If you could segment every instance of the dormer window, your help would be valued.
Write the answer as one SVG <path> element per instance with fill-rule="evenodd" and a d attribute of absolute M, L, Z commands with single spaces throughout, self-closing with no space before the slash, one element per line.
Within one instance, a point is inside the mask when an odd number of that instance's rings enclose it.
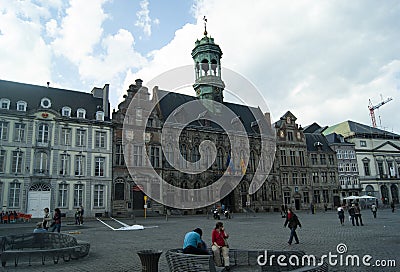
<path fill-rule="evenodd" d="M 0 107 L 1 109 L 5 109 L 9 110 L 10 102 L 10 100 L 5 98 L 1 98 L 3 99 L 0 99 Z"/>
<path fill-rule="evenodd" d="M 99 121 L 104 121 L 104 112 L 102 111 L 97 111 L 96 114 L 96 120 Z"/>
<path fill-rule="evenodd" d="M 47 109 L 51 107 L 51 100 L 48 98 L 45 97 L 41 99 L 41 104 L 40 104 L 42 108 L 43 108 Z"/>
<path fill-rule="evenodd" d="M 86 110 L 81 108 L 80 107 L 77 111 L 77 118 L 85 119 L 86 117 Z"/>
<path fill-rule="evenodd" d="M 24 101 L 18 101 L 17 104 L 17 111 L 26 111 L 27 105 L 28 104 Z"/>
<path fill-rule="evenodd" d="M 66 107 L 66 106 L 62 108 L 62 116 L 65 117 L 71 117 L 71 109 L 70 107 Z"/>

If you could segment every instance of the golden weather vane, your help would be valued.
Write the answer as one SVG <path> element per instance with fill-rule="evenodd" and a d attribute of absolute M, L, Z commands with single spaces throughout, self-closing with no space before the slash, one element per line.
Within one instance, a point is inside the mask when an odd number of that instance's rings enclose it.
<path fill-rule="evenodd" d="M 207 36 L 207 29 L 206 31 L 207 19 L 205 15 L 203 18 L 204 23 L 204 27 L 205 31 L 204 29 L 204 35 Z"/>

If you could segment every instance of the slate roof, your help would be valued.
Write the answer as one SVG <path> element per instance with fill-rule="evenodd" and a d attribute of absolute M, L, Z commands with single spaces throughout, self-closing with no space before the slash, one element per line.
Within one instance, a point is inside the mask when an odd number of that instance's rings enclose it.
<path fill-rule="evenodd" d="M 321 151 L 328 152 L 334 152 L 329 145 L 329 144 L 325 136 L 319 133 L 305 133 L 307 148 L 308 151 L 311 152 L 317 152 L 319 143 L 323 145 L 321 145 Z"/>
<path fill-rule="evenodd" d="M 323 132 L 324 136 L 330 134 L 334 132 L 343 135 L 345 138 L 350 137 L 370 138 L 389 139 L 400 139 L 400 135 L 383 130 L 348 120 L 330 127 L 326 128 Z"/>
<path fill-rule="evenodd" d="M 330 144 L 336 144 L 345 145 L 354 146 L 355 144 L 353 143 L 347 142 L 344 138 L 342 142 L 341 138 L 342 136 L 336 133 L 332 133 L 330 134 L 325 136 L 325 137 Z"/>
<path fill-rule="evenodd" d="M 42 98 L 46 97 L 51 100 L 51 107 L 50 109 L 60 114 L 63 107 L 67 106 L 71 108 L 71 117 L 76 117 L 76 112 L 78 108 L 82 108 L 86 110 L 86 119 L 95 119 L 95 112 L 102 109 L 103 99 L 94 97 L 91 93 L 80 92 L 71 90 L 34 85 L 9 81 L 0 80 L 0 98 L 6 98 L 10 100 L 10 106 L 9 111 L 16 111 L 16 103 L 19 101 L 23 101 L 27 102 L 27 108 L 26 112 L 35 112 L 39 109 L 41 109 L 40 103 Z M 104 119 L 107 119 L 106 115 Z"/>
<path fill-rule="evenodd" d="M 162 119 L 166 120 L 168 116 L 172 114 L 174 110 L 178 108 L 182 105 L 188 102 L 197 100 L 198 98 L 193 96 L 162 90 L 158 90 L 158 97 L 162 98 L 159 103 L 160 108 L 162 116 Z M 252 123 L 257 120 L 261 120 L 266 117 L 264 115 L 259 108 L 251 107 L 243 105 L 232 103 L 227 102 L 223 102 L 223 104 L 235 113 L 240 119 L 245 129 L 248 134 L 257 134 L 255 130 L 252 127 Z M 272 130 L 268 131 L 269 135 L 275 135 Z M 215 129 L 220 129 L 215 123 L 213 127 Z M 256 116 L 252 115 L 254 111 Z"/>

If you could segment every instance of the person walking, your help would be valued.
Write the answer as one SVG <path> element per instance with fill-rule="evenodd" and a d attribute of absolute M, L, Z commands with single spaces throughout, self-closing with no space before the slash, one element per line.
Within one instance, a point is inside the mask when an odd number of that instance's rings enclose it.
<path fill-rule="evenodd" d="M 350 217 L 350 221 L 351 221 L 353 226 L 355 226 L 354 220 L 355 218 L 355 204 L 352 204 L 348 210 L 348 212 Z"/>
<path fill-rule="evenodd" d="M 212 232 L 212 249 L 214 256 L 214 260 L 217 266 L 222 266 L 221 257 L 221 253 L 224 260 L 225 271 L 229 271 L 230 270 L 229 261 L 229 248 L 226 239 L 230 236 L 225 232 L 224 227 L 222 222 L 217 222 L 215 227 Z"/>
<path fill-rule="evenodd" d="M 46 207 L 45 209 L 44 207 L 44 215 L 42 223 L 42 227 L 47 230 L 48 230 L 51 223 L 49 222 L 52 220 L 49 210 L 50 209 Z"/>
<path fill-rule="evenodd" d="M 84 209 L 82 205 L 80 205 L 80 215 L 79 219 L 80 221 L 80 225 L 83 225 L 83 221 Z"/>
<path fill-rule="evenodd" d="M 374 218 L 376 218 L 377 214 L 377 207 L 374 203 L 373 205 L 372 203 L 371 210 L 373 214 Z"/>
<path fill-rule="evenodd" d="M 340 222 L 341 225 L 344 225 L 344 221 L 345 215 L 344 208 L 340 206 L 339 208 L 338 206 L 338 215 Z"/>
<path fill-rule="evenodd" d="M 197 228 L 192 231 L 187 233 L 186 234 L 184 238 L 183 251 L 183 253 L 188 254 L 205 255 L 209 255 L 209 254 L 206 248 L 205 242 L 201 239 L 202 235 L 202 230 L 199 228 Z"/>
<path fill-rule="evenodd" d="M 393 200 L 391 203 L 392 214 L 393 212 L 394 214 L 395 209 L 395 205 Z"/>
<path fill-rule="evenodd" d="M 77 208 L 75 212 L 74 219 L 75 217 L 75 225 L 80 225 L 80 219 L 81 213 L 79 208 Z"/>
<path fill-rule="evenodd" d="M 288 226 L 289 227 L 291 231 L 288 243 L 290 245 L 292 244 L 293 238 L 295 239 L 295 243 L 298 244 L 299 244 L 299 240 L 296 232 L 297 226 L 302 227 L 300 222 L 297 216 L 292 210 L 293 209 L 289 208 L 288 211 L 286 219 L 284 225 L 284 227 Z"/>
<path fill-rule="evenodd" d="M 354 216 L 356 221 L 356 225 L 359 226 L 359 223 L 362 227 L 363 225 L 361 214 L 361 209 L 358 203 L 356 203 L 355 206 L 355 216 Z"/>
<path fill-rule="evenodd" d="M 59 208 L 55 208 L 54 213 L 52 226 L 52 230 L 50 231 L 54 232 L 56 229 L 58 233 L 60 233 L 61 227 L 61 212 Z"/>

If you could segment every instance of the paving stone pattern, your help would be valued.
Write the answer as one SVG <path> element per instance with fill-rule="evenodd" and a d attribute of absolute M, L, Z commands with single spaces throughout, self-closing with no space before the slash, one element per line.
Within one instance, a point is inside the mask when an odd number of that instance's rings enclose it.
<path fill-rule="evenodd" d="M 370 262 L 380 259 L 396 261 L 397 267 L 370 267 L 330 266 L 330 271 L 400 271 L 400 211 L 393 213 L 389 210 L 378 210 L 378 218 L 374 219 L 370 210 L 363 210 L 363 216 L 364 226 L 352 226 L 347 217 L 344 227 L 340 225 L 336 212 L 330 211 L 313 214 L 302 212 L 297 213 L 304 228 L 297 230 L 301 244 L 288 245 L 289 229 L 283 227 L 284 220 L 279 213 L 258 213 L 253 215 L 235 214 L 232 220 L 223 220 L 226 230 L 230 235 L 229 243 L 231 248 L 269 250 L 301 250 L 319 257 L 330 252 L 338 255 L 336 247 L 340 243 L 344 243 L 347 247 L 347 252 L 343 256 L 356 254 L 361 257 L 366 254 L 370 254 L 373 258 Z M 183 237 L 186 232 L 198 227 L 203 228 L 203 238 L 207 244 L 211 245 L 211 232 L 216 222 L 210 217 L 200 216 L 170 216 L 167 221 L 165 217 L 154 217 L 120 220 L 130 225 L 141 224 L 148 228 L 136 231 L 114 231 L 95 220 L 86 219 L 85 224 L 81 226 L 72 225 L 68 222 L 64 222 L 62 232 L 67 233 L 77 231 L 81 234 L 74 234 L 78 240 L 90 241 L 91 247 L 88 257 L 67 262 L 61 261 L 55 265 L 50 259 L 43 266 L 38 259 L 29 266 L 26 262 L 22 262 L 15 268 L 12 262 L 0 271 L 108 271 L 143 271 L 137 252 L 144 249 L 160 249 L 164 251 L 182 246 Z M 0 235 L 15 233 L 29 232 L 34 229 L 36 221 L 29 223 L 21 223 L 0 225 Z M 159 271 L 168 271 L 165 255 L 162 254 L 159 263 Z M 117 223 L 109 219 L 105 221 L 114 227 L 121 227 Z"/>

